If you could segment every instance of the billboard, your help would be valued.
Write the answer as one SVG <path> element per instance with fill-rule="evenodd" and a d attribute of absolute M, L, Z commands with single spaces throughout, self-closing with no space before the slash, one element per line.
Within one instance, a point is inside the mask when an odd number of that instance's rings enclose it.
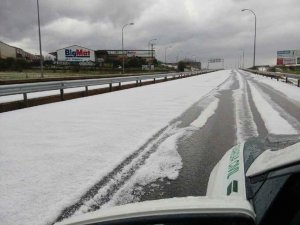
<path fill-rule="evenodd" d="M 277 65 L 293 65 L 300 64 L 300 61 L 298 60 L 300 56 L 300 50 L 280 50 L 282 51 L 277 51 Z"/>
<path fill-rule="evenodd" d="M 213 58 L 215 59 L 210 59 L 209 58 L 208 63 L 219 63 L 224 61 L 224 59 L 219 58 Z"/>
<path fill-rule="evenodd" d="M 296 64 L 296 58 L 283 58 L 283 65 L 292 65 Z"/>
<path fill-rule="evenodd" d="M 141 58 L 147 57 L 151 57 L 152 55 L 151 50 L 124 50 L 124 55 L 126 55 L 128 57 L 143 57 Z M 109 55 L 122 55 L 122 50 L 109 50 L 107 51 Z M 155 55 L 155 51 L 153 51 L 153 56 Z"/>
<path fill-rule="evenodd" d="M 57 50 L 57 60 L 59 61 L 78 62 L 82 62 L 91 61 L 95 62 L 95 55 L 94 51 L 80 46 L 74 45 L 63 49 Z"/>

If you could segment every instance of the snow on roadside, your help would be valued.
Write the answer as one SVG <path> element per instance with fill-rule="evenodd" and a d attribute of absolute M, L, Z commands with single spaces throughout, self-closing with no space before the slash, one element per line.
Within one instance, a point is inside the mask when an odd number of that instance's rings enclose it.
<path fill-rule="evenodd" d="M 252 112 L 250 106 L 249 102 L 248 89 L 246 81 L 237 70 L 236 72 L 236 77 L 238 81 L 239 84 L 239 88 L 233 91 L 233 96 L 235 108 L 236 127 L 237 139 L 237 143 L 241 143 L 251 137 L 259 136 L 258 135 L 257 126 L 254 120 Z"/>
<path fill-rule="evenodd" d="M 140 191 L 141 187 L 152 183 L 159 179 L 165 179 L 174 180 L 178 177 L 180 169 L 182 168 L 182 161 L 181 157 L 177 151 L 177 141 L 184 136 L 188 136 L 190 133 L 189 128 L 173 128 L 167 132 L 169 136 L 161 143 L 156 151 L 148 158 L 143 166 L 138 170 L 136 172 L 128 182 L 121 188 L 117 192 L 106 204 L 101 207 L 102 209 L 118 205 L 122 205 L 127 203 L 138 202 L 141 196 L 135 193 Z M 96 200 L 102 196 L 95 196 L 95 198 L 89 201 L 89 203 L 83 206 L 75 215 L 79 215 L 86 212 L 90 208 L 89 204 L 93 204 Z"/>
<path fill-rule="evenodd" d="M 279 112 L 275 110 L 269 102 L 265 99 L 252 82 L 249 82 L 249 84 L 255 105 L 259 112 L 262 118 L 269 133 L 274 134 L 298 134 L 298 131 L 286 120 L 281 116 Z"/>
<path fill-rule="evenodd" d="M 95 196 L 87 201 L 75 212 L 74 217 L 90 211 L 97 207 L 104 208 L 130 203 L 138 201 L 143 194 L 143 187 L 156 181 L 164 179 L 174 180 L 178 177 L 182 164 L 181 158 L 177 151 L 177 141 L 184 136 L 186 138 L 199 128 L 202 128 L 207 122 L 210 117 L 213 116 L 218 106 L 219 99 L 209 95 L 206 100 L 210 99 L 211 102 L 207 105 L 205 104 L 204 110 L 200 113 L 199 117 L 192 122 L 188 127 L 182 128 L 178 128 L 180 122 L 178 121 L 171 125 L 146 147 L 142 154 L 130 164 L 123 168 L 121 173 L 119 173 L 117 177 L 112 177 L 109 183 L 102 187 Z M 158 149 L 152 153 L 145 163 L 140 169 L 136 170 L 135 174 L 128 180 L 124 183 L 126 184 L 110 197 L 109 196 L 110 201 L 103 204 L 102 201 L 108 199 L 107 195 L 111 194 L 114 186 L 118 185 L 133 169 L 133 167 L 139 163 L 139 158 L 143 158 L 149 152 L 154 148 Z M 155 188 L 159 185 L 152 184 Z"/>
<path fill-rule="evenodd" d="M 260 82 L 270 86 L 283 94 L 288 98 L 291 99 L 299 104 L 300 104 L 300 88 L 290 84 L 283 82 L 277 81 L 277 80 L 264 77 L 255 75 L 248 72 L 249 75 L 251 75 L 251 77 Z"/>
<path fill-rule="evenodd" d="M 163 127 L 186 110 L 191 105 L 214 89 L 228 78 L 230 71 L 221 71 L 205 75 L 148 86 L 63 102 L 56 103 L 0 114 L 0 122 L 1 126 L 0 135 L 0 191 L 1 195 L 0 208 L 0 223 L 8 225 L 13 224 L 45 224 L 53 222 L 62 210 L 75 202 L 94 184 L 115 168 L 120 162 L 141 146 Z"/>

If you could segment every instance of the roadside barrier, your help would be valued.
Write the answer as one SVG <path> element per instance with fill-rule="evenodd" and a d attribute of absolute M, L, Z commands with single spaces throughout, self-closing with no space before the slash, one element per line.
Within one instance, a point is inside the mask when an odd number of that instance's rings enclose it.
<path fill-rule="evenodd" d="M 294 84 L 294 83 L 289 81 L 292 79 L 297 80 L 297 86 L 300 87 L 300 75 L 294 74 L 284 73 L 280 73 L 272 72 L 262 71 L 247 69 L 242 69 L 242 70 L 258 75 L 264 76 L 266 77 L 270 77 L 272 79 L 276 79 L 278 82 L 280 79 L 285 80 L 286 83 L 290 83 Z"/>
<path fill-rule="evenodd" d="M 77 96 L 76 93 L 82 93 L 79 97 L 89 96 L 89 92 L 95 92 L 95 89 L 90 89 L 90 87 L 97 86 L 101 85 L 98 90 L 104 89 L 101 93 L 109 92 L 117 90 L 121 90 L 122 88 L 135 87 L 141 86 L 144 84 L 149 84 L 159 82 L 164 82 L 170 80 L 178 79 L 209 73 L 217 70 L 202 70 L 198 71 L 175 73 L 152 74 L 150 75 L 141 75 L 125 77 L 102 78 L 94 79 L 75 80 L 63 81 L 39 82 L 33 83 L 15 84 L 5 85 L 0 85 L 0 96 L 23 95 L 23 100 L 13 101 L 4 103 L 0 103 L 0 112 L 4 112 L 27 107 L 32 106 L 39 105 L 39 102 L 44 102 L 40 104 L 46 104 L 48 100 L 44 101 L 37 101 L 38 103 L 32 103 L 33 100 L 41 98 L 45 98 L 53 96 L 60 96 L 59 99 L 52 100 L 49 102 L 62 101 L 69 99 L 78 98 L 78 94 Z M 27 94 L 32 93 L 48 91 L 54 91 L 57 90 L 59 94 L 53 94 L 53 93 L 48 96 L 33 98 L 29 99 Z M 65 93 L 65 89 L 76 88 L 80 88 L 84 86 L 84 90 L 72 93 Z M 73 96 L 70 98 L 71 94 Z"/>

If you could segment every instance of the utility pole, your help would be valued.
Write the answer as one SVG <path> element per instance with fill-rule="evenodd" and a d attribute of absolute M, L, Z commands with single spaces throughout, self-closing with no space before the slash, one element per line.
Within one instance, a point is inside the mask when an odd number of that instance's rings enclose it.
<path fill-rule="evenodd" d="M 240 11 L 245 12 L 243 11 L 248 11 L 252 13 L 254 15 L 255 19 L 255 23 L 254 38 L 254 49 L 253 64 L 253 68 L 255 67 L 256 51 L 256 33 L 257 19 L 256 15 L 253 10 L 249 9 L 243 9 Z"/>
<path fill-rule="evenodd" d="M 127 23 L 129 24 L 125 24 L 122 28 L 122 73 L 126 72 L 125 71 L 125 67 L 124 69 L 125 64 L 124 61 L 125 61 L 124 56 L 124 39 L 123 35 L 124 31 L 124 28 L 129 25 L 134 25 L 134 23 Z"/>
<path fill-rule="evenodd" d="M 154 46 L 153 48 L 154 44 L 152 42 L 151 45 L 151 53 L 152 65 L 154 61 Z"/>
<path fill-rule="evenodd" d="M 40 57 L 40 63 L 41 77 L 44 78 L 43 65 L 42 47 L 41 40 L 40 22 L 39 6 L 39 0 L 37 0 L 37 4 L 38 20 L 38 27 L 39 41 Z"/>
<path fill-rule="evenodd" d="M 151 55 L 152 65 L 153 63 L 153 59 L 154 61 L 153 55 L 153 51 L 154 47 L 153 49 L 154 44 L 153 41 L 157 41 L 157 38 L 156 38 L 149 40 L 148 45 L 148 51 L 150 46 Z"/>

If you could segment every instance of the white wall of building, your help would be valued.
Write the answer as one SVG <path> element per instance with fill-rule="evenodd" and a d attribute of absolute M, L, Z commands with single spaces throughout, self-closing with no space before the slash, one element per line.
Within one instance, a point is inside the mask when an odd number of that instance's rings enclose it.
<path fill-rule="evenodd" d="M 95 62 L 95 53 L 93 50 L 82 47 L 80 46 L 74 45 L 72 46 L 58 50 L 57 51 L 57 61 L 79 62 L 85 62 L 90 61 Z"/>
<path fill-rule="evenodd" d="M 16 48 L 13 47 L 6 44 L 2 42 L 0 42 L 0 58 L 4 58 L 3 59 L 11 57 L 14 58 L 16 58 Z"/>

